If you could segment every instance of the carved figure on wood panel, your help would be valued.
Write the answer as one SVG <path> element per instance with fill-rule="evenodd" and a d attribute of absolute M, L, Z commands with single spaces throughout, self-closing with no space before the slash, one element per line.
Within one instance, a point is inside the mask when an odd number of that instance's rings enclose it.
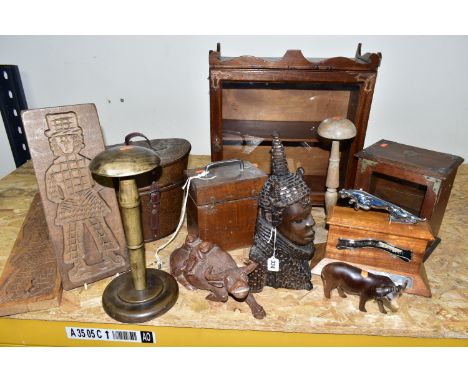
<path fill-rule="evenodd" d="M 248 257 L 259 265 L 249 276 L 249 284 L 253 292 L 261 292 L 264 286 L 270 286 L 276 288 L 301 289 L 309 290 L 313 288 L 311 280 L 311 272 L 308 262 L 312 258 L 315 248 L 313 243 L 315 222 L 311 214 L 312 205 L 309 197 L 310 191 L 303 178 L 304 171 L 300 167 L 295 174 L 289 172 L 283 146 L 278 136 L 274 134 L 272 145 L 272 174 L 267 180 L 261 191 L 258 199 L 259 209 L 253 246 Z"/>
<path fill-rule="evenodd" d="M 14 301 L 20 298 L 31 298 L 43 294 L 51 293 L 54 287 L 54 283 L 57 271 L 56 263 L 54 258 L 48 259 L 48 261 L 39 263 L 34 260 L 34 256 L 22 256 L 14 259 L 12 264 L 15 268 L 14 272 L 2 288 L 0 285 L 0 294 L 3 301 Z M 45 245 L 34 249 L 37 250 L 45 249 Z"/>
<path fill-rule="evenodd" d="M 12 258 L 10 263 L 14 269 L 10 274 L 3 285 L 0 283 L 0 297 L 3 302 L 14 301 L 18 299 L 22 299 L 35 297 L 39 295 L 46 295 L 53 292 L 57 275 L 57 268 L 56 261 L 50 248 L 49 237 L 47 229 L 36 229 L 45 222 L 42 214 L 37 213 L 34 215 L 30 215 L 31 219 L 23 226 L 19 234 L 20 241 L 21 239 L 22 252 Z"/>
<path fill-rule="evenodd" d="M 71 282 L 80 282 L 98 271 L 118 266 L 123 266 L 125 262 L 117 241 L 107 224 L 105 218 L 112 211 L 95 188 L 94 182 L 88 168 L 89 159 L 79 152 L 85 147 L 82 128 L 78 124 L 78 119 L 74 112 L 45 115 L 48 127 L 44 134 L 48 137 L 50 148 L 55 158 L 45 175 L 45 185 L 48 200 L 57 205 L 55 224 L 62 227 L 63 233 L 63 257 L 65 264 L 71 265 L 68 274 Z M 93 242 L 97 250 L 90 249 L 89 244 Z"/>

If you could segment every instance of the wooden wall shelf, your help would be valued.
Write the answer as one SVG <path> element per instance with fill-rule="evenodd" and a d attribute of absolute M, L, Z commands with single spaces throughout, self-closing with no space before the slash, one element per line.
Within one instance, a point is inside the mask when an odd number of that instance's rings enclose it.
<path fill-rule="evenodd" d="M 329 156 L 329 148 L 323 147 L 317 135 L 317 129 L 321 121 L 330 117 L 341 116 L 352 120 L 358 129 L 354 140 L 342 146 L 340 166 L 340 186 L 350 188 L 354 183 L 357 161 L 353 155 L 363 147 L 378 68 L 381 60 L 381 53 L 369 53 L 362 55 L 360 45 L 354 58 L 337 57 L 325 59 L 305 58 L 300 50 L 290 50 L 281 58 L 262 58 L 247 56 L 231 58 L 221 56 L 219 44 L 218 49 L 209 53 L 211 129 L 211 157 L 213 161 L 238 158 L 258 163 L 268 175 L 271 171 L 265 144 L 270 143 L 272 132 L 277 132 L 284 142 L 312 143 L 287 152 L 291 172 L 301 166 L 305 168 L 306 181 L 311 189 L 314 205 L 324 205 L 325 176 L 317 177 L 317 173 L 325 174 L 329 162 L 322 159 Z"/>

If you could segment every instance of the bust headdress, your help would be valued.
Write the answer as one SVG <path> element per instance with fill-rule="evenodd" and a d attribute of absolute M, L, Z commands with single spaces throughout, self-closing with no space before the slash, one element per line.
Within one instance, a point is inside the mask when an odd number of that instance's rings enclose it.
<path fill-rule="evenodd" d="M 258 202 L 263 217 L 270 221 L 273 227 L 277 227 L 282 222 L 282 212 L 286 207 L 298 202 L 302 202 L 306 205 L 310 204 L 309 194 L 310 190 L 304 180 L 304 171 L 301 167 L 297 169 L 296 174 L 289 172 L 287 161 L 285 156 L 284 147 L 277 134 L 273 134 L 272 151 L 272 173 L 265 183 L 259 195 Z"/>
<path fill-rule="evenodd" d="M 308 263 L 314 253 L 314 246 L 313 242 L 314 234 L 313 227 L 315 223 L 311 215 L 310 190 L 304 180 L 304 171 L 300 167 L 294 175 L 289 171 L 283 146 L 277 134 L 274 134 L 272 144 L 272 173 L 264 184 L 258 199 L 259 209 L 253 246 L 248 257 L 259 265 L 249 276 L 249 284 L 253 292 L 260 292 L 265 285 L 277 288 L 302 289 L 311 290 L 312 286 L 310 269 Z"/>

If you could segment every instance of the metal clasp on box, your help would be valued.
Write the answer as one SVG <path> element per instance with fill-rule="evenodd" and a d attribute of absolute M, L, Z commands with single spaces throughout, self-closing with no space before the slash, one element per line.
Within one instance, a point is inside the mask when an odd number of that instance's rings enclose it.
<path fill-rule="evenodd" d="M 160 188 L 158 184 L 154 181 L 153 181 L 150 188 L 149 197 L 149 206 L 151 211 L 150 218 L 150 227 L 155 238 L 159 233 L 159 224 L 160 226 L 159 217 L 160 193 Z"/>

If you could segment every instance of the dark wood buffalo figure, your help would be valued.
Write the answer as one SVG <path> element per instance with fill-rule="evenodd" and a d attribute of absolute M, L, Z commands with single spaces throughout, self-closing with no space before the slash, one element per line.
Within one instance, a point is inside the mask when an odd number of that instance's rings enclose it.
<path fill-rule="evenodd" d="M 377 301 L 380 312 L 387 314 L 384 304 L 393 311 L 397 311 L 399 307 L 398 304 L 398 299 L 402 292 L 406 287 L 406 283 L 402 286 L 396 285 L 389 277 L 370 273 L 354 266 L 341 262 L 334 262 L 326 265 L 322 270 L 321 275 L 323 284 L 325 297 L 330 299 L 332 290 L 336 288 L 340 296 L 344 298 L 347 297 L 345 293 L 360 295 L 359 310 L 367 313 L 365 305 L 368 300 L 373 299 Z"/>
<path fill-rule="evenodd" d="M 211 301 L 226 302 L 229 294 L 237 300 L 246 302 L 249 306 L 254 317 L 258 319 L 264 318 L 266 314 L 262 306 L 258 304 L 250 291 L 247 275 L 255 269 L 257 264 L 247 259 L 246 265 L 242 267 L 238 267 L 231 255 L 215 244 L 207 241 L 202 241 L 199 237 L 189 234 L 186 238 L 185 242 L 183 246 L 173 251 L 170 257 L 170 269 L 171 273 L 177 280 L 181 284 L 190 290 L 200 289 L 212 292 L 206 298 Z"/>

